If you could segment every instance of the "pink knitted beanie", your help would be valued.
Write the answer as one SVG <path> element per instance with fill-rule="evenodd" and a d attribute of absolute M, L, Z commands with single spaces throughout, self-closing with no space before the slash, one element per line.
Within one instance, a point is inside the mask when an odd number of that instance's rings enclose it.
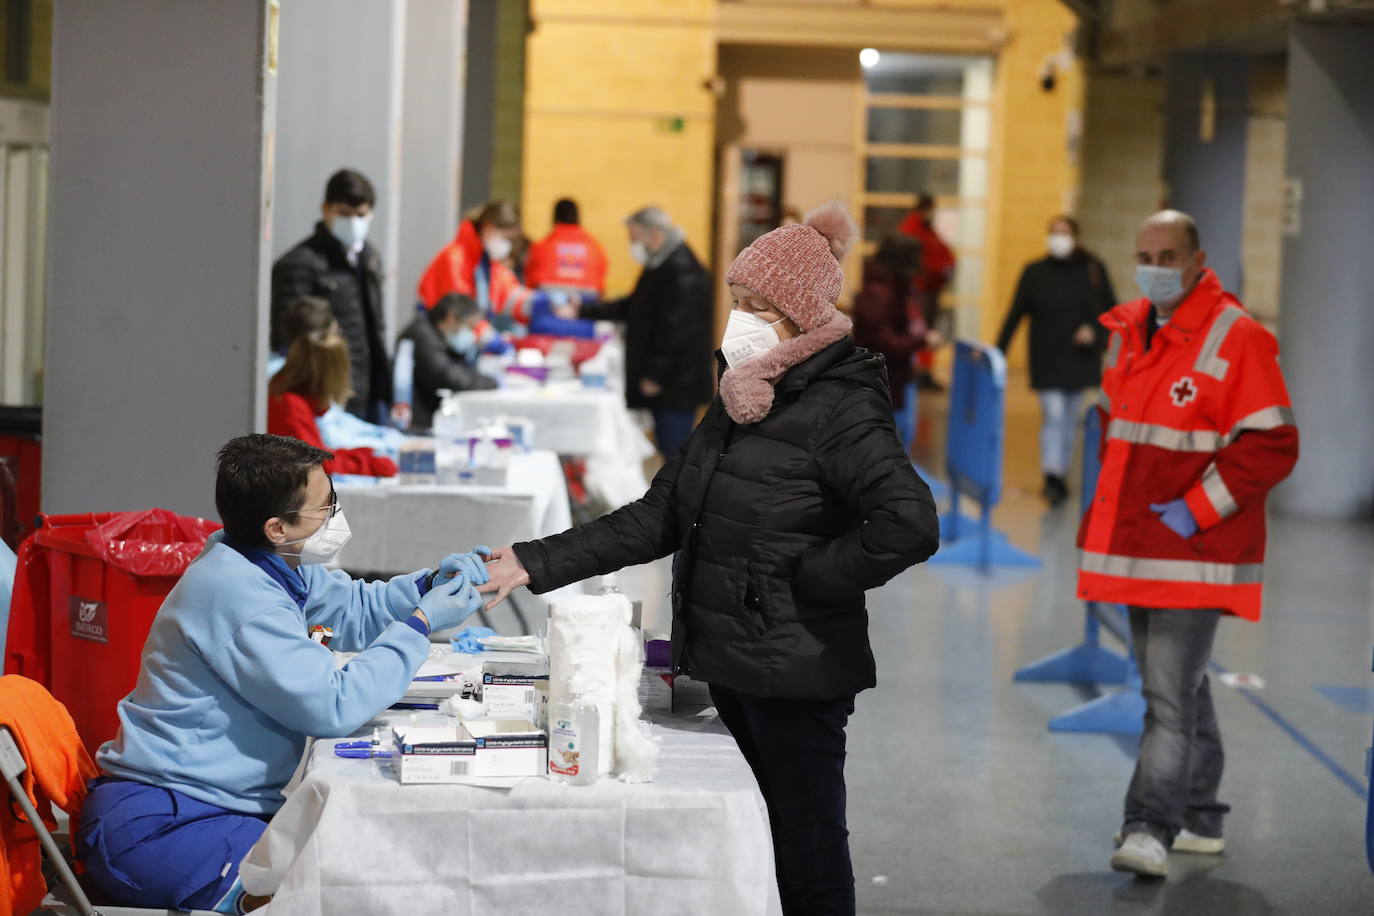
<path fill-rule="evenodd" d="M 742 285 L 766 299 L 805 333 L 826 325 L 834 316 L 843 281 L 841 261 L 858 234 L 858 229 L 840 202 L 833 201 L 809 213 L 803 223 L 776 229 L 757 239 L 737 257 L 727 273 L 727 283 Z"/>

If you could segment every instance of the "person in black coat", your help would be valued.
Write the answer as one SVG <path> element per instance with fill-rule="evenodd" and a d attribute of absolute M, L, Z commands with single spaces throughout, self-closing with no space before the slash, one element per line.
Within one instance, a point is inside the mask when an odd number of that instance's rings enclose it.
<path fill-rule="evenodd" d="M 757 240 L 739 256 L 727 275 L 735 302 L 720 352 L 726 368 L 716 398 L 682 450 L 659 472 L 645 497 L 603 518 L 556 536 L 496 549 L 486 590 L 499 601 L 520 584 L 540 593 L 590 577 L 673 554 L 673 670 L 709 684 L 714 705 L 753 769 L 769 809 L 782 902 L 786 913 L 854 913 L 854 890 L 845 823 L 844 730 L 857 693 L 876 684 L 875 662 L 868 639 L 865 593 L 933 554 L 938 545 L 938 520 L 930 492 L 896 438 L 883 357 L 855 347 L 849 319 L 834 308 L 843 279 L 839 261 L 857 231 L 839 203 L 813 213 L 804 224 L 779 228 Z"/>
<path fill-rule="evenodd" d="M 318 296 L 329 301 L 350 355 L 352 395 L 345 406 L 348 411 L 369 422 L 386 423 L 391 400 L 391 371 L 387 351 L 382 292 L 382 263 L 377 250 L 366 241 L 375 202 L 375 193 L 369 181 L 360 173 L 345 169 L 333 174 L 326 186 L 321 221 L 316 223 L 314 233 L 284 254 L 272 267 L 271 348 L 283 354 L 287 343 L 281 323 L 287 306 L 302 296 Z"/>
<path fill-rule="evenodd" d="M 653 414 L 657 447 L 666 460 L 676 454 L 695 426 L 697 409 L 712 399 L 711 351 L 714 334 L 711 279 L 667 214 L 657 207 L 645 207 L 626 220 L 632 255 L 644 268 L 630 296 L 603 303 L 582 305 L 576 316 L 584 319 L 622 321 L 626 323 L 626 398 L 629 408 L 648 408 Z"/>
<path fill-rule="evenodd" d="M 1077 432 L 1082 391 L 1101 383 L 1101 354 L 1106 344 L 1106 332 L 1097 318 L 1117 303 L 1107 270 L 1100 260 L 1079 245 L 1079 226 L 1073 218 L 1059 215 L 1050 222 L 1048 242 L 1049 255 L 1025 266 L 1010 309 L 996 343 L 1005 353 L 1023 317 L 1030 318 L 1030 385 L 1038 393 L 1042 409 L 1041 456 L 1045 498 L 1053 505 L 1059 505 L 1068 495 L 1066 478 Z"/>
<path fill-rule="evenodd" d="M 482 319 L 482 310 L 471 297 L 454 293 L 444 297 L 425 313 L 417 316 L 399 339 L 412 341 L 414 358 L 411 428 L 429 429 L 440 404 L 439 391 L 489 390 L 498 387 L 497 381 L 477 371 L 476 362 L 481 345 L 476 330 Z"/>

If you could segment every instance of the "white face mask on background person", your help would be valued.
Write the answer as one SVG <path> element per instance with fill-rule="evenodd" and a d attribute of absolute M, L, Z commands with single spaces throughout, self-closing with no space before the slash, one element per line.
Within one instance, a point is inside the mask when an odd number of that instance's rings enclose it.
<path fill-rule="evenodd" d="M 1136 266 L 1136 281 L 1143 295 L 1158 308 L 1169 308 L 1176 304 L 1183 298 L 1182 269 L 1141 264 Z"/>
<path fill-rule="evenodd" d="M 645 244 L 640 241 L 635 241 L 630 244 L 629 249 L 630 255 L 635 262 L 641 265 L 646 265 L 649 259 L 650 254 Z"/>
<path fill-rule="evenodd" d="M 780 340 L 774 328 L 786 318 L 770 323 L 756 315 L 738 310 L 731 310 L 721 345 L 722 352 L 730 368 L 736 368 L 767 352 L 779 344 Z"/>
<path fill-rule="evenodd" d="M 280 546 L 300 543 L 302 548 L 298 554 L 294 554 L 302 565 L 328 564 L 334 560 L 351 538 L 351 531 L 341 508 L 316 531 L 305 538 L 282 542 Z"/>
<path fill-rule="evenodd" d="M 1063 233 L 1051 233 L 1047 240 L 1047 248 L 1052 257 L 1062 260 L 1068 258 L 1076 249 L 1076 240 L 1071 234 Z"/>
<path fill-rule="evenodd" d="M 347 249 L 352 249 L 361 246 L 366 239 L 370 225 L 371 216 L 353 216 L 335 215 L 330 224 L 330 229 L 335 238 Z"/>
<path fill-rule="evenodd" d="M 511 253 L 513 245 L 510 239 L 503 235 L 492 235 L 484 239 L 484 248 L 489 258 L 495 261 L 504 261 Z"/>

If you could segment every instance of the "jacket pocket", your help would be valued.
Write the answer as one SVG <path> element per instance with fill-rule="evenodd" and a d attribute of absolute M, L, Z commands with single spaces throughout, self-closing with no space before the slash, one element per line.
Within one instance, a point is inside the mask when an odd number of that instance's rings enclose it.
<path fill-rule="evenodd" d="M 740 559 L 739 603 L 746 631 L 753 636 L 761 635 L 768 629 L 768 622 L 764 610 L 764 594 L 756 580 L 753 565 L 746 559 Z"/>

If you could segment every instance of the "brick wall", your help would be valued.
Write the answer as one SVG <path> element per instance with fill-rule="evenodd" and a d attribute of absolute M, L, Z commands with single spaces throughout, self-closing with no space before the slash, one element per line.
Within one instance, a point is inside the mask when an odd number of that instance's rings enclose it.
<path fill-rule="evenodd" d="M 1094 72 L 1088 79 L 1079 213 L 1084 244 L 1105 261 L 1119 301 L 1137 296 L 1134 280 L 1134 236 L 1141 221 L 1161 206 L 1165 194 L 1162 180 L 1164 79 L 1125 73 Z"/>

